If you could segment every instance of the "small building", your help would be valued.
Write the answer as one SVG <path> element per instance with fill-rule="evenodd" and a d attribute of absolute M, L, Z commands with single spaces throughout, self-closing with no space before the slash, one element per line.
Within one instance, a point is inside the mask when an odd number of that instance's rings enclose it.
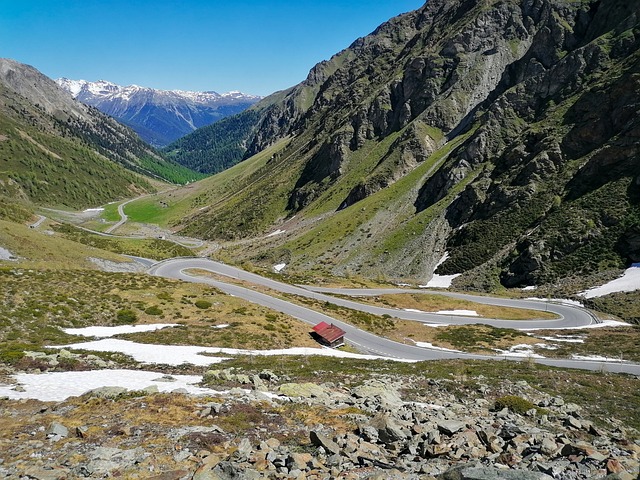
<path fill-rule="evenodd" d="M 338 347 L 344 345 L 344 336 L 346 332 L 340 328 L 332 324 L 329 325 L 325 322 L 321 322 L 313 328 L 314 333 L 312 334 L 317 341 L 332 348 Z"/>

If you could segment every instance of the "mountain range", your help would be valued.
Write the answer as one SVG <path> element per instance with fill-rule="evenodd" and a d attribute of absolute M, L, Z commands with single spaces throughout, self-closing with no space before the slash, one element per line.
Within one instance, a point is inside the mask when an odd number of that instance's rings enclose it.
<path fill-rule="evenodd" d="M 128 126 L 138 133 L 143 140 L 157 147 L 162 147 L 199 128 L 213 123 L 230 115 L 239 113 L 258 101 L 261 97 L 234 91 L 222 94 L 211 91 L 205 92 L 197 92 L 176 90 L 168 91 L 134 85 L 122 86 L 104 80 L 93 82 L 60 78 L 55 81 L 78 100 L 88 105 L 93 106 Z"/>
<path fill-rule="evenodd" d="M 640 260 L 640 73 L 640 5 L 619 0 L 568 2 L 557 0 L 482 2 L 431 0 L 420 9 L 395 17 L 330 59 L 316 65 L 302 83 L 261 100 L 246 111 L 188 135 L 165 150 L 170 158 L 203 172 L 217 171 L 241 160 L 238 165 L 164 199 L 162 221 L 185 235 L 225 242 L 224 255 L 265 265 L 286 264 L 288 271 L 383 278 L 389 281 L 427 283 L 434 273 L 454 277 L 454 287 L 483 290 L 570 282 L 592 286 L 595 278 L 615 277 L 622 268 Z M 31 77 L 4 75 L 4 83 L 28 100 L 30 107 L 14 106 L 12 116 L 39 124 L 40 131 L 74 127 L 77 109 L 124 136 L 127 130 L 68 97 L 64 115 L 50 105 L 64 97 L 52 81 L 32 89 Z M 146 152 L 165 162 L 163 155 L 135 142 L 138 153 L 120 154 L 121 144 L 101 139 L 105 155 L 124 165 Z M 78 94 L 89 86 L 74 84 Z M 40 189 L 45 182 L 30 182 Z"/>
<path fill-rule="evenodd" d="M 175 218 L 174 225 L 190 235 L 219 240 L 246 239 L 236 248 L 230 245 L 227 254 L 265 264 L 286 264 L 293 270 L 427 282 L 435 268 L 439 275 L 462 275 L 453 282 L 458 288 L 487 289 L 518 287 L 573 280 L 580 282 L 593 275 L 616 271 L 640 259 L 640 67 L 640 5 L 619 0 L 569 2 L 558 0 L 483 2 L 430 0 L 422 8 L 390 20 L 330 59 L 315 66 L 303 83 L 262 101 L 257 115 L 245 122 L 240 137 L 245 160 L 218 179 L 207 180 L 194 201 L 200 207 L 190 216 Z M 215 125 L 191 148 L 203 151 L 217 130 Z"/>
<path fill-rule="evenodd" d="M 87 106 L 73 99 L 53 81 L 32 67 L 9 59 L 0 59 L 0 160 L 2 164 L 0 175 L 0 193 L 7 199 L 20 199 L 46 205 L 83 208 L 102 204 L 115 199 L 152 191 L 158 182 L 184 183 L 200 178 L 196 173 L 170 161 L 139 138 L 133 131 L 92 107 Z"/>

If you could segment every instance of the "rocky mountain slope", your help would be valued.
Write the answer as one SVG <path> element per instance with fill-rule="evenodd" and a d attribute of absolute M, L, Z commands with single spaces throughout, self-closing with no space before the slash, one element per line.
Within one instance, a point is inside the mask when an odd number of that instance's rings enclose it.
<path fill-rule="evenodd" d="M 162 147 L 199 128 L 213 123 L 230 115 L 239 113 L 258 101 L 260 97 L 235 91 L 220 94 L 215 92 L 167 91 L 134 85 L 122 86 L 106 81 L 90 82 L 83 80 L 71 80 L 64 77 L 55 81 L 78 100 L 94 107 L 126 124 L 139 134 L 142 139 L 158 147 Z"/>
<path fill-rule="evenodd" d="M 525 286 L 614 271 L 640 259 L 640 142 L 640 111 L 640 5 L 619 0 L 581 1 L 546 0 L 477 2 L 432 0 L 416 11 L 394 18 L 332 58 L 313 67 L 307 79 L 261 113 L 257 128 L 246 141 L 248 155 L 272 148 L 270 158 L 257 160 L 254 167 L 237 170 L 234 195 L 226 195 L 227 182 L 212 183 L 197 199 L 200 210 L 181 224 L 188 233 L 218 239 L 254 238 L 250 255 L 245 243 L 236 252 L 257 261 L 287 263 L 291 268 L 426 282 L 446 251 L 449 257 L 437 268 L 440 274 L 464 274 L 456 280 L 458 287 L 488 289 L 498 286 Z M 276 228 L 281 234 L 263 238 Z"/>
<path fill-rule="evenodd" d="M 197 174 L 165 159 L 128 129 L 95 109 L 75 101 L 53 81 L 32 67 L 7 59 L 0 59 L 0 158 L 3 164 L 1 177 L 3 194 L 15 198 L 21 198 L 39 203 L 80 207 L 99 204 L 116 198 L 129 196 L 153 189 L 150 180 L 167 180 L 179 183 L 198 178 Z"/>

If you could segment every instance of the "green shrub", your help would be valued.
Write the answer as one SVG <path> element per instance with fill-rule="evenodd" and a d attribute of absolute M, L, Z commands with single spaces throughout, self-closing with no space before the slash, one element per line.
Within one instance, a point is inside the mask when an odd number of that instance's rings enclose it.
<path fill-rule="evenodd" d="M 12 347 L 6 349 L 0 350 L 0 362 L 8 364 L 15 364 L 21 360 L 24 356 L 24 351 L 20 349 L 16 348 L 10 348 Z"/>
<path fill-rule="evenodd" d="M 198 300 L 195 302 L 195 306 L 200 309 L 207 309 L 211 307 L 212 305 L 212 303 L 208 301 L 204 300 Z"/>
<path fill-rule="evenodd" d="M 523 415 L 528 411 L 532 409 L 536 409 L 536 406 L 531 402 L 521 397 L 513 395 L 508 395 L 497 399 L 496 398 L 495 407 L 496 410 L 501 410 L 507 408 L 509 411 Z"/>
<path fill-rule="evenodd" d="M 144 312 L 150 315 L 157 316 L 162 315 L 163 311 L 157 306 L 149 306 Z"/>
<path fill-rule="evenodd" d="M 122 309 L 117 312 L 116 317 L 116 324 L 120 325 L 127 324 L 134 324 L 137 320 L 137 314 L 133 311 L 129 309 Z"/>

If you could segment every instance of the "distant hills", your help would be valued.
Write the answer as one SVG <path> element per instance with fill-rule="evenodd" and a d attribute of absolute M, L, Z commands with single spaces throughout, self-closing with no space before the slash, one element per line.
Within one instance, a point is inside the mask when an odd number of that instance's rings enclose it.
<path fill-rule="evenodd" d="M 264 102 L 252 118 L 230 117 L 225 127 L 236 121 L 239 129 L 218 140 L 220 131 L 214 126 L 184 140 L 175 153 L 193 152 L 206 157 L 208 146 L 218 147 L 223 139 L 235 136 L 246 160 L 217 178 L 205 180 L 192 215 L 177 220 L 187 234 L 222 240 L 245 239 L 233 254 L 264 264 L 285 263 L 292 269 L 426 282 L 434 271 L 444 275 L 463 274 L 454 281 L 459 288 L 490 289 L 566 281 L 583 282 L 586 276 L 615 271 L 640 258 L 640 4 L 621 0 L 482 2 L 431 0 L 420 9 L 394 18 L 335 56 L 313 68 L 304 82 Z"/>
<path fill-rule="evenodd" d="M 143 141 L 132 131 L 96 109 L 76 101 L 53 81 L 32 67 L 9 59 L 0 59 L 0 166 L 0 196 L 43 204 L 82 208 L 154 190 L 158 182 L 184 183 L 201 177 L 197 174 L 168 160 Z"/>
<path fill-rule="evenodd" d="M 204 92 L 196 92 L 175 90 L 171 91 L 161 90 L 134 85 L 122 86 L 103 80 L 94 82 L 61 78 L 55 81 L 78 100 L 94 107 L 129 126 L 140 135 L 142 139 L 157 147 L 162 147 L 199 128 L 213 123 L 230 115 L 237 114 L 259 101 L 261 97 L 234 91 L 221 94 L 212 91 Z"/>

